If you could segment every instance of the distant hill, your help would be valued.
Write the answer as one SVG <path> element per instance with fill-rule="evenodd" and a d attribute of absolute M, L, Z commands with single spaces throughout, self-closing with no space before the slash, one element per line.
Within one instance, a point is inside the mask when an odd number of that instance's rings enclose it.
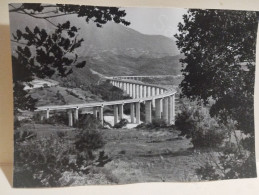
<path fill-rule="evenodd" d="M 76 87 L 80 87 L 80 85 L 89 85 L 93 83 L 95 84 L 99 81 L 97 77 L 89 73 L 89 70 L 93 70 L 106 76 L 127 75 L 151 75 L 166 74 L 179 75 L 181 67 L 179 60 L 181 57 L 179 50 L 177 49 L 175 41 L 167 37 L 160 35 L 146 35 L 136 31 L 128 27 L 110 22 L 106 24 L 101 28 L 96 27 L 95 24 L 91 23 L 87 24 L 84 20 L 84 18 L 78 18 L 74 16 L 66 16 L 52 19 L 52 22 L 61 23 L 70 20 L 72 25 L 80 27 L 80 33 L 78 38 L 83 38 L 84 40 L 81 47 L 76 50 L 80 59 L 86 61 L 86 67 L 79 69 L 74 69 L 74 72 L 68 78 L 61 80 L 58 78 L 51 78 L 58 81 L 64 86 L 67 83 L 71 84 Z M 43 28 L 50 32 L 55 30 L 54 26 L 43 20 L 35 19 L 25 15 L 14 13 L 10 14 L 11 28 L 11 33 L 15 32 L 18 29 L 23 29 L 27 26 L 33 29 L 36 25 Z M 17 45 L 12 42 L 12 49 Z"/>
<path fill-rule="evenodd" d="M 107 51 L 109 51 L 117 55 L 128 55 L 134 57 L 144 56 L 155 57 L 174 56 L 180 54 L 174 41 L 167 37 L 160 35 L 149 35 L 143 34 L 137 31 L 123 25 L 114 23 L 115 22 L 109 22 L 100 28 L 93 23 L 86 23 L 83 18 L 79 18 L 75 16 L 71 15 L 71 16 L 60 17 L 50 19 L 55 23 L 62 23 L 68 20 L 71 21 L 71 25 L 74 25 L 81 28 L 79 29 L 80 36 L 77 38 L 83 38 L 84 40 L 81 47 L 77 50 L 79 56 L 84 57 L 89 56 Z M 26 15 L 19 14 L 15 13 L 11 13 L 10 16 L 11 29 L 11 33 L 15 32 L 18 28 L 22 30 L 27 26 L 33 29 L 36 25 L 48 31 L 53 31 L 55 27 L 43 20 L 33 18 Z"/>

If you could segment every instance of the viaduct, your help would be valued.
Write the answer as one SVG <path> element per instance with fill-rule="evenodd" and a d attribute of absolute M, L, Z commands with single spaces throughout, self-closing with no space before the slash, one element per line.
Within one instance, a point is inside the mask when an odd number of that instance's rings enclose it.
<path fill-rule="evenodd" d="M 145 123 L 151 123 L 153 117 L 157 119 L 162 119 L 169 125 L 174 124 L 175 120 L 175 97 L 176 91 L 165 87 L 146 83 L 142 83 L 135 80 L 140 80 L 147 77 L 153 78 L 158 77 L 163 77 L 168 75 L 161 75 L 156 76 L 127 76 L 109 77 L 105 77 L 111 84 L 125 91 L 132 99 L 112 101 L 78 104 L 66 105 L 50 106 L 46 106 L 38 107 L 36 111 L 44 113 L 46 119 L 50 118 L 50 112 L 62 110 L 66 110 L 68 114 L 68 122 L 69 126 L 73 126 L 73 122 L 77 122 L 79 117 L 79 113 L 81 109 L 87 108 L 91 108 L 93 111 L 93 115 L 100 120 L 103 125 L 104 120 L 104 116 L 103 111 L 105 106 L 112 106 L 114 115 L 114 124 L 118 123 L 123 117 L 124 109 L 124 104 L 130 104 L 130 113 L 131 123 L 140 123 L 140 103 L 145 103 Z M 155 116 L 152 115 L 152 109 L 155 110 Z"/>

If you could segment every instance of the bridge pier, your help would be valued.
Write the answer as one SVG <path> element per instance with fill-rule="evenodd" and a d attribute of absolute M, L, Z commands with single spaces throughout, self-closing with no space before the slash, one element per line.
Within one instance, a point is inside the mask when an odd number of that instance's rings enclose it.
<path fill-rule="evenodd" d="M 69 110 L 68 113 L 68 124 L 69 126 L 73 126 L 73 115 L 71 110 Z"/>
<path fill-rule="evenodd" d="M 49 112 L 50 114 L 50 110 L 48 108 L 46 111 L 46 119 L 49 119 L 50 115 Z"/>
<path fill-rule="evenodd" d="M 74 116 L 75 122 L 78 122 L 79 116 L 79 108 L 77 107 L 74 112 Z"/>
<path fill-rule="evenodd" d="M 146 95 L 147 86 L 144 85 L 143 88 L 143 96 L 144 98 L 148 95 Z"/>
<path fill-rule="evenodd" d="M 136 105 L 136 123 L 139 124 L 140 124 L 140 102 L 137 102 Z"/>
<path fill-rule="evenodd" d="M 136 84 L 132 84 L 132 98 L 135 99 L 136 97 Z"/>
<path fill-rule="evenodd" d="M 162 99 L 156 99 L 155 102 L 155 109 L 156 117 L 155 115 L 156 119 L 161 119 L 161 105 Z"/>
<path fill-rule="evenodd" d="M 135 113 L 134 115 L 135 111 L 135 110 L 134 106 L 135 107 L 134 103 L 131 103 L 130 106 L 130 113 L 131 119 L 131 123 L 134 123 L 135 122 L 134 118 L 135 120 L 135 115 L 134 117 Z"/>
<path fill-rule="evenodd" d="M 140 85 L 136 84 L 136 90 L 135 88 L 136 96 L 134 97 L 139 98 L 139 86 Z"/>
<path fill-rule="evenodd" d="M 114 126 L 117 122 L 118 124 L 118 105 L 115 105 L 113 106 L 114 110 Z"/>
<path fill-rule="evenodd" d="M 150 97 L 151 95 L 151 87 L 149 86 L 147 86 L 147 97 Z"/>
<path fill-rule="evenodd" d="M 99 119 L 102 125 L 104 124 L 104 122 L 103 117 L 104 119 L 103 114 L 103 106 L 100 106 L 99 109 Z"/>
<path fill-rule="evenodd" d="M 143 85 L 139 85 L 139 98 L 142 98 L 143 96 Z"/>
<path fill-rule="evenodd" d="M 165 96 L 165 98 L 163 98 L 163 110 L 162 117 L 165 122 L 168 123 L 168 100 Z"/>
<path fill-rule="evenodd" d="M 152 101 L 151 100 L 147 100 L 145 104 L 145 122 L 147 123 L 151 123 L 152 121 L 152 105 L 151 107 Z"/>
<path fill-rule="evenodd" d="M 95 107 L 93 107 L 93 115 L 97 120 L 98 115 L 97 117 L 97 108 Z"/>
<path fill-rule="evenodd" d="M 119 120 L 122 120 L 123 118 L 123 104 L 119 104 L 118 106 L 119 116 Z"/>

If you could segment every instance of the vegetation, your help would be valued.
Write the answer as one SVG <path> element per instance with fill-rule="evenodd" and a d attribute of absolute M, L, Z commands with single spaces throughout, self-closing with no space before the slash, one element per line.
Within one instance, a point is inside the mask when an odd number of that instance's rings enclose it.
<path fill-rule="evenodd" d="M 129 25 L 128 21 L 124 20 L 125 12 L 115 7 L 100 7 L 80 5 L 74 5 L 56 4 L 52 5 L 36 3 L 26 3 L 24 4 L 9 4 L 10 8 L 9 10 L 11 14 L 14 13 L 25 14 L 31 17 L 44 20 L 56 28 L 54 32 L 48 32 L 44 29 L 40 29 L 37 25 L 34 29 L 30 29 L 27 25 L 24 30 L 22 29 L 17 30 L 17 32 L 12 34 L 12 41 L 18 44 L 12 57 L 14 92 L 14 108 L 16 113 L 18 109 L 25 110 L 33 110 L 36 102 L 27 92 L 23 90 L 24 84 L 32 81 L 34 77 L 43 78 L 55 75 L 65 77 L 73 72 L 73 68 L 81 68 L 85 66 L 86 62 L 84 61 L 78 61 L 78 57 L 75 51 L 78 48 L 84 40 L 79 38 L 78 27 L 71 25 L 70 21 L 67 21 L 61 24 L 55 24 L 49 19 L 71 15 L 75 15 L 78 17 L 84 17 L 86 22 L 92 21 L 99 27 L 105 24 L 109 21 L 113 21 L 116 23 L 121 23 L 125 25 Z"/>
<path fill-rule="evenodd" d="M 254 177 L 256 172 L 255 166 L 254 137 L 254 88 L 255 66 L 255 53 L 258 16 L 256 12 L 216 10 L 199 10 L 191 9 L 183 17 L 183 23 L 179 23 L 178 27 L 179 33 L 175 35 L 178 47 L 185 56 L 181 61 L 183 65 L 183 71 L 184 78 L 180 85 L 182 93 L 181 95 L 192 100 L 202 100 L 203 104 L 207 105 L 212 102 L 208 101 L 212 98 L 214 102 L 210 107 L 210 115 L 216 119 L 218 125 L 230 126 L 229 121 L 234 121 L 235 126 L 230 129 L 235 135 L 237 128 L 249 137 L 250 147 L 246 147 L 240 142 L 237 143 L 238 152 L 226 149 L 220 152 L 217 163 L 210 163 L 198 170 L 197 173 L 201 174 L 203 179 L 209 179 L 248 177 Z M 185 134 L 194 134 L 190 130 L 197 121 L 194 116 L 198 114 L 192 114 L 187 111 L 178 117 L 178 126 L 183 129 L 187 128 Z M 200 123 L 204 126 L 209 125 L 208 122 L 201 120 Z M 199 126 L 195 126 L 194 133 L 199 132 Z M 250 170 L 244 170 L 242 166 L 247 166 Z M 187 120 L 193 115 L 191 121 Z M 218 172 L 224 173 L 219 176 Z M 205 139 L 200 136 L 201 140 Z"/>

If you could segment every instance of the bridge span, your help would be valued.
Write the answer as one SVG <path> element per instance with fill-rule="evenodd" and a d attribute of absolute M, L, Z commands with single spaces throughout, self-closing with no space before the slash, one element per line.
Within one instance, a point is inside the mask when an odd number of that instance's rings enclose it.
<path fill-rule="evenodd" d="M 48 119 L 50 116 L 50 112 L 56 113 L 54 111 L 65 110 L 68 114 L 68 125 L 71 126 L 78 121 L 79 117 L 79 112 L 85 108 L 91 108 L 94 116 L 100 120 L 103 126 L 104 120 L 104 115 L 103 111 L 105 106 L 113 106 L 114 124 L 118 123 L 122 118 L 123 120 L 124 106 L 126 104 L 130 104 L 130 113 L 131 123 L 140 123 L 140 103 L 145 103 L 145 123 L 151 123 L 153 117 L 157 119 L 162 119 L 169 125 L 174 124 L 175 120 L 175 97 L 176 91 L 162 86 L 139 82 L 131 79 L 132 78 L 112 77 L 106 77 L 107 80 L 113 85 L 125 91 L 132 99 L 120 100 L 103 102 L 99 102 L 79 104 L 64 105 L 50 106 L 41 106 L 36 109 L 37 112 L 46 113 L 42 115 L 42 119 L 44 118 Z M 152 115 L 152 110 L 155 110 L 155 116 Z M 155 76 L 150 76 L 148 77 L 152 78 Z"/>

